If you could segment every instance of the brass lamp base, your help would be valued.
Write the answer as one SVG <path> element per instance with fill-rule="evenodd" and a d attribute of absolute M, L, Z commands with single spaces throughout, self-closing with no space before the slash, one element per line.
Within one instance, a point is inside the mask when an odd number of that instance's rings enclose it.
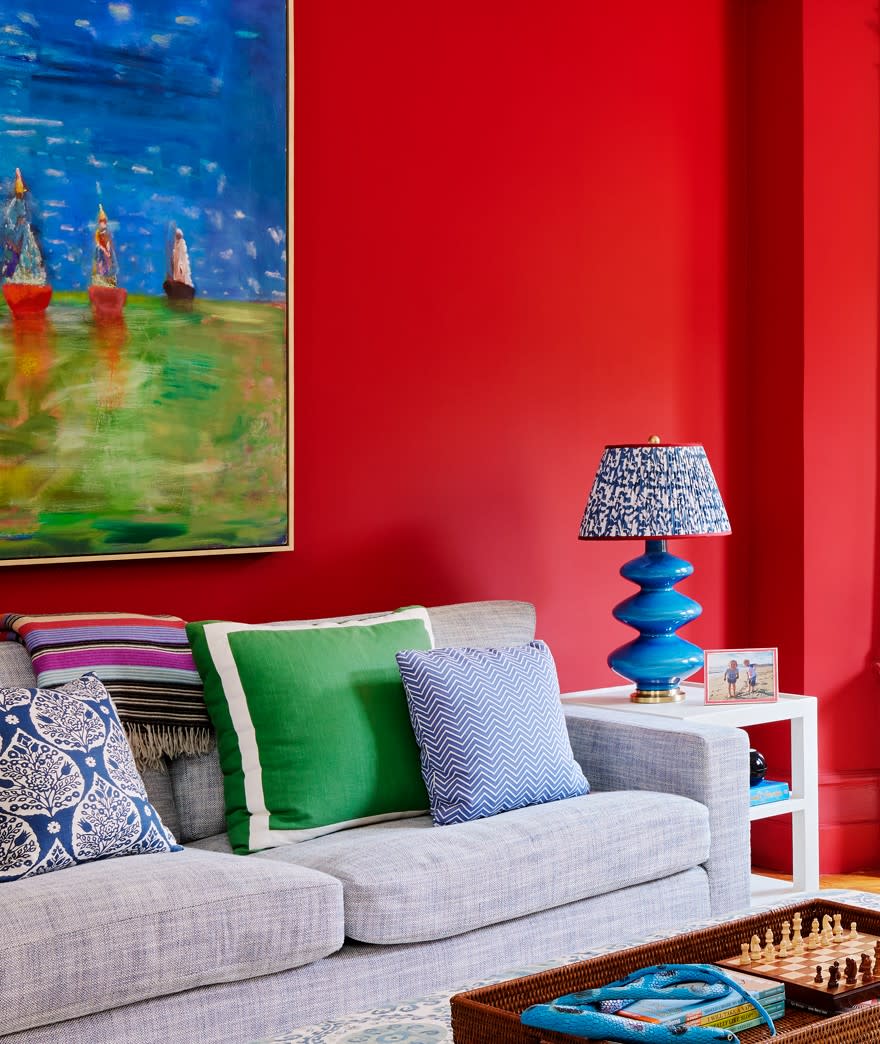
<path fill-rule="evenodd" d="M 648 704 L 674 702 L 682 702 L 685 698 L 685 692 L 681 689 L 647 690 L 636 689 L 630 696 L 630 701 L 636 703 Z"/>

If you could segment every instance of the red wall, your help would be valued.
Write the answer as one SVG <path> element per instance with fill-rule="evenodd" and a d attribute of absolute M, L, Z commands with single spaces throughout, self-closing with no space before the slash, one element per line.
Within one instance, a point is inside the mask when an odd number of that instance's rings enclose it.
<path fill-rule="evenodd" d="M 749 462 L 767 494 L 752 521 L 753 569 L 761 594 L 748 627 L 751 641 L 779 644 L 782 687 L 819 697 L 820 839 L 821 869 L 828 874 L 880 866 L 880 774 L 877 751 L 878 691 L 872 665 L 878 651 L 877 594 L 877 483 L 878 151 L 880 41 L 874 0 L 751 0 L 748 24 L 752 94 L 749 99 L 749 336 L 746 362 L 761 384 L 761 417 L 750 446 Z M 778 817 L 753 827 L 753 854 L 760 865 L 788 868 L 789 820 Z M 785 776 L 788 752 L 777 728 L 752 730 L 753 741 L 771 760 L 774 775 Z"/>
<path fill-rule="evenodd" d="M 678 550 L 698 567 L 684 587 L 706 610 L 684 634 L 704 646 L 779 645 L 781 686 L 820 697 L 823 871 L 880 866 L 877 688 L 869 666 L 879 646 L 877 598 L 878 43 L 875 0 L 685 0 L 604 4 L 574 0 L 451 0 L 441 6 L 398 0 L 299 0 L 295 13 L 295 551 L 279 554 L 15 568 L 0 571 L 3 607 L 16 612 L 116 608 L 255 620 L 491 597 L 531 599 L 567 690 L 613 681 L 604 657 L 631 633 L 611 619 L 610 607 L 631 591 L 616 570 L 639 546 L 578 543 L 576 530 L 603 444 L 648 437 L 704 442 L 732 517 L 731 538 L 683 542 Z M 755 853 L 765 865 L 786 863 L 782 819 L 755 826 Z M 768 727 L 752 736 L 784 776 L 786 744 Z"/>
<path fill-rule="evenodd" d="M 739 385 L 747 388 L 751 405 L 737 433 L 743 452 L 736 454 L 734 487 L 750 491 L 753 498 L 746 522 L 747 535 L 735 548 L 731 594 L 735 645 L 778 646 L 780 687 L 783 691 L 804 693 L 804 368 L 804 157 L 802 0 L 749 0 L 745 3 L 747 68 L 745 151 L 747 250 L 747 333 L 740 358 L 732 363 Z M 790 819 L 781 816 L 752 825 L 753 858 L 760 867 L 791 871 Z M 753 745 L 765 755 L 770 778 L 789 778 L 789 728 L 787 723 L 749 729 Z"/>
<path fill-rule="evenodd" d="M 804 460 L 805 544 L 804 633 L 806 690 L 820 696 L 821 864 L 829 871 L 880 865 L 880 756 L 878 752 L 878 683 L 871 666 L 878 653 L 877 560 L 878 224 L 880 97 L 880 39 L 875 0 L 804 1 L 804 151 L 805 223 Z"/>
<path fill-rule="evenodd" d="M 616 573 L 638 545 L 578 543 L 577 528 L 601 449 L 606 442 L 642 441 L 649 435 L 704 443 L 723 491 L 737 446 L 731 440 L 731 411 L 741 392 L 728 383 L 728 365 L 741 351 L 744 260 L 740 84 L 743 73 L 740 4 L 711 0 L 604 4 L 572 0 L 455 0 L 439 5 L 399 0 L 308 0 L 295 9 L 295 547 L 289 554 L 4 569 L 0 577 L 4 607 L 15 612 L 115 608 L 255 620 L 491 597 L 527 598 L 538 606 L 539 631 L 557 655 L 563 688 L 587 687 L 614 680 L 604 663 L 608 651 L 632 634 L 610 617 L 611 606 L 633 590 Z M 698 571 L 683 587 L 706 611 L 685 635 L 712 646 L 727 641 L 727 560 L 746 532 L 746 497 L 730 497 L 735 536 L 679 545 Z"/>

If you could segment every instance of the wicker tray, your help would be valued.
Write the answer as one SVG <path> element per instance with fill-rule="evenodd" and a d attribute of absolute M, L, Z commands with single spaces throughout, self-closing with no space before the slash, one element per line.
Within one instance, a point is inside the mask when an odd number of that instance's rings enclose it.
<path fill-rule="evenodd" d="M 598 987 L 646 966 L 661 963 L 713 963 L 739 952 L 741 942 L 756 933 L 761 939 L 769 927 L 778 938 L 783 921 L 790 921 L 799 910 L 806 925 L 826 914 L 842 913 L 844 925 L 856 920 L 860 930 L 880 936 L 880 912 L 834 902 L 815 899 L 670 938 L 455 995 L 450 999 L 454 1044 L 534 1044 L 562 1042 L 583 1044 L 583 1038 L 523 1026 L 519 1017 L 524 1008 L 579 990 Z M 777 1036 L 772 1038 L 766 1025 L 739 1032 L 741 1044 L 772 1040 L 785 1044 L 880 1044 L 880 1004 L 830 1016 L 787 1007 L 784 1017 L 776 1020 Z"/>

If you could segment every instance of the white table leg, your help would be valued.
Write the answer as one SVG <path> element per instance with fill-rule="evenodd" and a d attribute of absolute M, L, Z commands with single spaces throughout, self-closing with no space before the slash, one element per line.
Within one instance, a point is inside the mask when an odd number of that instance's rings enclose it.
<path fill-rule="evenodd" d="M 804 803 L 803 810 L 792 813 L 792 839 L 793 887 L 795 891 L 816 891 L 819 887 L 818 808 L 818 752 L 816 706 L 812 704 L 806 707 L 804 717 L 791 719 L 791 750 L 792 796 L 802 798 Z"/>

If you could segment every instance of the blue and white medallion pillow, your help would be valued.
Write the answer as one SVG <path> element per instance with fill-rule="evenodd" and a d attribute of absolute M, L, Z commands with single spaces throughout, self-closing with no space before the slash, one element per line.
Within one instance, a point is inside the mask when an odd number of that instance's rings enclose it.
<path fill-rule="evenodd" d="M 546 643 L 534 640 L 526 645 L 507 648 L 447 648 L 424 651 L 406 650 L 396 655 L 406 693 L 434 823 L 444 825 L 472 820 L 531 805 L 588 794 L 589 785 L 573 756 L 564 718 L 555 663 Z"/>
<path fill-rule="evenodd" d="M 0 881 L 9 881 L 108 857 L 182 850 L 151 805 L 108 691 L 93 673 L 55 689 L 25 688 L 0 688 Z"/>

